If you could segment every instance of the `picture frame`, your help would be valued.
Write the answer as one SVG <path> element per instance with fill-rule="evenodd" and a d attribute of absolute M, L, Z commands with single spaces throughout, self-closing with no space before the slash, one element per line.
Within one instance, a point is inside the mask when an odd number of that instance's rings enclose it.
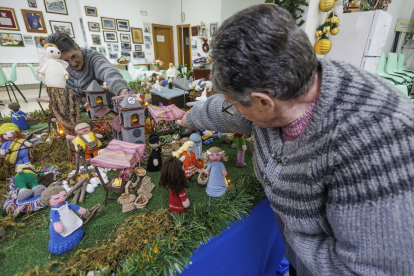
<path fill-rule="evenodd" d="M 46 12 L 48 13 L 52 13 L 64 15 L 68 15 L 66 0 L 44 0 L 45 8 Z"/>
<path fill-rule="evenodd" d="M 90 32 L 100 32 L 100 23 L 96 22 L 88 22 L 88 27 Z"/>
<path fill-rule="evenodd" d="M 91 46 L 90 49 L 93 50 L 97 51 L 97 47 Z"/>
<path fill-rule="evenodd" d="M 106 56 L 106 48 L 104 47 L 99 47 L 98 49 L 99 53 L 104 54 L 102 55 Z"/>
<path fill-rule="evenodd" d="M 191 36 L 198 36 L 198 30 L 197 26 L 192 26 L 191 29 Z"/>
<path fill-rule="evenodd" d="M 117 27 L 118 31 L 127 32 L 129 32 L 130 31 L 130 27 L 129 20 L 123 19 L 116 19 Z"/>
<path fill-rule="evenodd" d="M 104 41 L 105 42 L 111 42 L 118 43 L 118 41 L 117 32 L 109 31 L 103 31 Z"/>
<path fill-rule="evenodd" d="M 36 33 L 47 33 L 47 31 L 46 24 L 44 20 L 43 13 L 40 11 L 22 9 L 21 11 L 25 23 L 26 29 L 27 32 Z"/>
<path fill-rule="evenodd" d="M 144 33 L 151 33 L 151 24 L 147 22 L 143 22 L 144 29 Z"/>
<path fill-rule="evenodd" d="M 109 53 L 109 58 L 112 59 L 117 59 L 118 57 L 118 53 Z"/>
<path fill-rule="evenodd" d="M 86 16 L 89 16 L 98 17 L 97 9 L 96 7 L 86 6 L 85 7 L 85 12 Z"/>
<path fill-rule="evenodd" d="M 108 53 L 112 52 L 112 44 L 108 43 L 107 46 Z"/>
<path fill-rule="evenodd" d="M 151 43 L 151 37 L 149 36 L 144 36 L 144 39 L 145 43 Z"/>
<path fill-rule="evenodd" d="M 121 50 L 124 51 L 131 51 L 132 49 L 131 43 L 121 43 Z"/>
<path fill-rule="evenodd" d="M 37 4 L 36 0 L 27 0 L 29 8 L 37 8 Z"/>
<path fill-rule="evenodd" d="M 14 33 L 0 33 L 0 44 L 1 46 L 12 47 L 24 47 L 23 35 L 22 34 Z"/>
<path fill-rule="evenodd" d="M 151 47 L 150 43 L 145 43 L 145 49 L 151 49 Z"/>
<path fill-rule="evenodd" d="M 71 38 L 75 38 L 75 36 L 72 23 L 70 22 L 59 21 L 49 20 L 51 27 L 52 33 L 64 33 L 68 34 Z"/>
<path fill-rule="evenodd" d="M 127 51 L 121 51 L 121 56 L 125 56 L 127 60 L 131 60 L 131 52 Z"/>
<path fill-rule="evenodd" d="M 45 50 L 44 49 L 44 45 L 46 44 L 46 40 L 47 36 L 34 36 L 34 42 L 36 46 L 37 49 L 41 51 Z"/>
<path fill-rule="evenodd" d="M 117 44 L 112 44 L 113 53 L 114 52 L 119 52 L 119 45 Z"/>
<path fill-rule="evenodd" d="M 210 23 L 210 36 L 213 37 L 214 37 L 216 32 L 218 28 L 218 24 L 220 23 L 216 22 L 214 23 Z"/>
<path fill-rule="evenodd" d="M 0 7 L 0 30 L 19 31 L 21 31 L 20 30 L 16 16 L 15 12 L 13 8 Z"/>
<path fill-rule="evenodd" d="M 102 45 L 101 40 L 100 34 L 93 34 L 91 35 L 92 39 L 93 45 Z"/>
<path fill-rule="evenodd" d="M 132 43 L 137 44 L 142 44 L 144 43 L 143 39 L 143 35 L 142 28 L 131 28 L 132 38 Z"/>
<path fill-rule="evenodd" d="M 142 51 L 142 45 L 134 45 L 135 47 L 135 51 Z"/>
<path fill-rule="evenodd" d="M 102 29 L 111 30 L 115 30 L 116 32 L 116 22 L 114 18 L 101 17 Z"/>
<path fill-rule="evenodd" d="M 35 45 L 35 43 L 33 37 L 34 36 L 28 35 L 23 35 L 23 38 L 25 45 Z"/>
<path fill-rule="evenodd" d="M 129 34 L 120 33 L 120 42 L 129 42 L 130 44 L 131 40 L 131 35 Z"/>
<path fill-rule="evenodd" d="M 145 59 L 145 53 L 141 51 L 134 51 L 133 54 L 133 58 L 138 59 Z"/>

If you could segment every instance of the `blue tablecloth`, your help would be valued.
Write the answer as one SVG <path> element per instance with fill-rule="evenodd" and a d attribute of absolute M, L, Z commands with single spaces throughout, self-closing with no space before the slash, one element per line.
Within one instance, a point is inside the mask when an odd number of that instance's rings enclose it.
<path fill-rule="evenodd" d="M 198 276 L 207 275 L 230 275 L 245 276 L 275 275 L 283 258 L 284 251 L 285 247 L 271 208 L 268 199 L 265 199 L 254 208 L 250 216 L 243 221 L 230 225 L 230 229 L 226 228 L 220 236 L 214 238 L 204 245 L 200 247 L 191 259 L 191 263 L 183 274 L 187 276 L 192 275 Z"/>
<path fill-rule="evenodd" d="M 150 93 L 161 97 L 166 99 L 170 99 L 176 97 L 183 96 L 184 92 L 186 93 L 184 94 L 190 94 L 188 93 L 190 92 L 175 88 L 170 89 L 167 87 L 161 87 L 161 92 L 159 92 L 155 90 L 150 90 Z"/>

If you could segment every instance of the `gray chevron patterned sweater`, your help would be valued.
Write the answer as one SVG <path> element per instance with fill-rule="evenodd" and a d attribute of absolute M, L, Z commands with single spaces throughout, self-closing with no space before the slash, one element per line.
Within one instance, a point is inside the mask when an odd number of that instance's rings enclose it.
<path fill-rule="evenodd" d="M 319 101 L 305 130 L 295 141 L 281 142 L 281 128 L 261 128 L 246 119 L 239 113 L 231 116 L 220 111 L 224 97 L 220 95 L 211 96 L 202 104 L 197 104 L 187 115 L 187 123 L 191 129 L 209 129 L 227 133 L 234 132 L 254 135 L 255 147 L 253 160 L 256 175 L 262 184 L 269 199 L 286 246 L 285 255 L 300 275 L 414 275 L 414 106 L 407 97 L 382 79 L 344 63 L 322 59 L 320 63 L 322 70 L 322 81 Z"/>
<path fill-rule="evenodd" d="M 123 89 L 128 88 L 128 84 L 123 78 L 119 71 L 111 65 L 105 57 L 100 53 L 96 51 L 88 49 L 81 48 L 84 59 L 84 66 L 81 71 L 77 72 L 73 70 L 68 67 L 67 71 L 70 75 L 66 83 L 68 88 L 72 89 L 79 100 L 83 97 L 85 97 L 83 90 L 86 90 L 90 83 L 95 79 L 100 85 L 105 81 L 110 88 L 110 91 L 117 95 L 118 95 L 119 91 Z"/>

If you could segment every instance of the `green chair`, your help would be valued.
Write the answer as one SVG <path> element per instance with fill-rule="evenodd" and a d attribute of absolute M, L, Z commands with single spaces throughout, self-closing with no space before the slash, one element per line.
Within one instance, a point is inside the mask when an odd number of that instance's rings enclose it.
<path fill-rule="evenodd" d="M 27 64 L 31 70 L 33 74 L 36 79 L 36 80 L 40 82 L 39 94 L 39 98 L 41 98 L 42 81 L 42 79 L 36 75 L 36 73 L 35 69 L 31 64 Z"/>
<path fill-rule="evenodd" d="M 397 68 L 400 71 L 402 71 L 410 73 L 414 73 L 414 71 L 413 70 L 409 70 L 404 68 L 405 56 L 403 53 L 400 53 L 398 57 Z"/>
<path fill-rule="evenodd" d="M 402 71 L 404 70 L 399 70 L 397 65 L 398 61 L 398 57 L 396 53 L 389 53 L 389 58 L 388 58 L 390 65 L 388 66 L 390 70 L 394 73 L 402 76 L 403 77 L 405 76 L 409 78 L 409 81 L 413 82 L 414 76 L 414 74 L 412 73 Z"/>
<path fill-rule="evenodd" d="M 131 76 L 127 70 L 124 70 L 118 69 L 122 76 L 125 81 L 126 79 L 127 83 L 128 83 L 133 81 Z"/>
<path fill-rule="evenodd" d="M 9 85 L 8 80 L 2 68 L 0 66 L 0 87 L 1 87 L 5 86 L 9 97 L 10 102 L 12 102 L 12 101 L 8 87 L 10 84 Z M 14 96 L 17 102 L 18 102 L 18 101 L 14 92 L 14 90 L 12 90 Z"/>
<path fill-rule="evenodd" d="M 11 75 L 8 79 L 7 77 L 8 83 L 13 92 L 14 94 L 14 92 L 13 88 L 11 84 L 14 86 L 25 101 L 27 104 L 27 101 L 23 94 L 22 93 L 19 89 L 15 84 L 15 83 L 17 79 L 16 68 L 17 64 L 15 62 L 12 66 Z M 16 100 L 18 103 L 17 99 Z"/>
<path fill-rule="evenodd" d="M 137 66 L 134 66 L 134 68 L 139 70 L 139 69 L 143 68 L 142 72 L 143 71 L 148 71 L 148 70 L 147 66 L 141 65 Z"/>
<path fill-rule="evenodd" d="M 407 86 L 403 85 L 395 85 L 395 87 L 399 89 L 404 95 L 408 96 L 408 90 Z"/>
<path fill-rule="evenodd" d="M 385 73 L 386 73 L 393 76 L 399 77 L 404 79 L 404 81 L 405 82 L 401 83 L 407 85 L 410 90 L 413 82 L 413 80 L 409 77 L 405 75 L 401 74 L 400 74 L 394 71 L 395 67 L 396 69 L 397 57 L 395 53 L 389 53 L 386 64 L 384 68 Z"/>
<path fill-rule="evenodd" d="M 386 61 L 385 55 L 386 54 L 382 53 L 378 67 L 376 74 L 381 77 L 387 79 L 385 80 L 390 80 L 394 82 L 394 84 L 404 84 L 404 79 L 400 77 L 398 77 L 391 75 L 387 74 L 384 70 L 385 69 Z"/>

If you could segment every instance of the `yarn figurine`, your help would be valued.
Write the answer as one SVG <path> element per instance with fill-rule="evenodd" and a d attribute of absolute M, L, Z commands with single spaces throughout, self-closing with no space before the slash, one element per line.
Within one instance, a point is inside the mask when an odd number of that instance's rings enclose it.
<path fill-rule="evenodd" d="M 169 199 L 169 211 L 174 212 L 180 213 L 185 212 L 190 205 L 190 202 L 187 196 L 185 189 L 190 188 L 186 180 L 186 176 L 182 168 L 183 164 L 180 160 L 173 156 L 166 158 L 161 169 L 160 181 L 159 182 L 160 187 L 167 188 L 169 189 L 170 196 Z"/>
<path fill-rule="evenodd" d="M 26 164 L 23 164 L 16 167 L 16 171 L 17 175 L 15 176 L 14 183 L 17 187 L 19 189 L 17 197 L 18 200 L 21 201 L 34 197 L 39 197 L 46 188 L 45 186 L 40 184 L 39 176 L 42 176 L 51 172 L 41 173 L 35 173 L 33 166 L 29 163 Z"/>
<path fill-rule="evenodd" d="M 245 139 L 243 134 L 239 134 L 235 133 L 233 137 L 233 143 L 235 144 L 238 151 L 237 156 L 237 160 L 236 167 L 240 167 L 241 168 L 246 167 L 247 164 L 244 161 L 245 151 L 246 153 L 247 148 Z"/>
<path fill-rule="evenodd" d="M 20 109 L 20 105 L 17 103 L 10 103 L 9 102 L 8 107 L 11 111 L 12 121 L 13 124 L 17 125 L 20 130 L 25 130 L 29 129 L 30 125 L 33 125 L 39 122 L 41 120 L 37 120 L 37 122 L 34 121 L 33 123 L 29 124 L 26 119 L 32 119 L 31 117 L 22 111 Z"/>
<path fill-rule="evenodd" d="M 92 156 L 96 157 L 100 148 L 102 144 L 98 138 L 103 138 L 102 134 L 97 134 L 92 132 L 89 124 L 85 123 L 81 123 L 75 126 L 75 130 L 78 136 L 67 135 L 65 139 L 72 140 L 74 146 L 76 151 L 78 150 L 78 144 L 85 150 L 85 160 L 91 160 Z"/>
<path fill-rule="evenodd" d="M 196 168 L 202 168 L 205 162 L 201 159 L 197 159 L 195 154 L 193 151 L 194 146 L 194 142 L 190 141 L 187 141 L 180 147 L 178 151 L 172 153 L 172 155 L 178 159 L 182 162 L 183 162 L 184 167 L 184 171 L 187 179 L 191 180 L 191 178 L 196 172 Z"/>
<path fill-rule="evenodd" d="M 66 80 L 70 77 L 66 69 L 70 65 L 64 61 L 59 59 L 61 55 L 60 50 L 53 44 L 48 43 L 44 46 L 45 50 L 44 55 L 42 55 L 40 62 L 40 66 L 36 70 L 37 75 L 41 78 L 44 84 L 51 87 L 66 87 Z"/>
<path fill-rule="evenodd" d="M 6 123 L 0 126 L 0 131 L 1 141 L 2 145 L 0 149 L 0 155 L 6 155 L 5 160 L 9 163 L 14 165 L 19 165 L 30 162 L 29 157 L 29 152 L 28 148 L 32 146 L 32 144 L 28 142 L 20 132 L 18 126 L 12 123 Z"/>
<path fill-rule="evenodd" d="M 152 149 L 152 151 L 149 157 L 147 165 L 147 171 L 150 172 L 156 172 L 161 170 L 162 164 L 162 160 L 161 155 L 162 149 L 160 146 L 160 140 L 158 134 L 154 134 L 149 136 L 149 144 Z"/>
<path fill-rule="evenodd" d="M 192 133 L 189 138 L 190 140 L 190 141 L 194 142 L 194 146 L 193 151 L 195 154 L 197 158 L 203 158 L 202 145 L 202 137 L 197 133 Z"/>
<path fill-rule="evenodd" d="M 223 161 L 228 161 L 224 159 L 226 155 L 224 151 L 217 147 L 213 147 L 207 150 L 205 154 L 211 162 L 207 167 L 206 170 L 209 175 L 209 179 L 207 185 L 206 194 L 211 197 L 218 197 L 222 196 L 225 192 L 227 188 L 227 184 L 225 178 L 227 172 L 223 163 L 219 161 L 223 158 Z"/>
<path fill-rule="evenodd" d="M 213 135 L 213 131 L 204 130 L 200 130 L 199 133 L 201 135 L 202 139 L 204 145 L 208 145 L 212 143 L 213 143 L 213 138 L 211 136 Z"/>
<path fill-rule="evenodd" d="M 66 190 L 60 186 L 51 186 L 42 192 L 41 196 L 41 200 L 44 205 L 51 206 L 50 217 L 51 222 L 49 228 L 50 239 L 48 248 L 51 253 L 57 255 L 68 251 L 76 246 L 81 241 L 84 234 L 83 226 L 83 221 L 73 212 L 75 211 L 82 215 L 87 213 L 86 209 L 74 204 L 66 202 L 67 194 Z"/>

